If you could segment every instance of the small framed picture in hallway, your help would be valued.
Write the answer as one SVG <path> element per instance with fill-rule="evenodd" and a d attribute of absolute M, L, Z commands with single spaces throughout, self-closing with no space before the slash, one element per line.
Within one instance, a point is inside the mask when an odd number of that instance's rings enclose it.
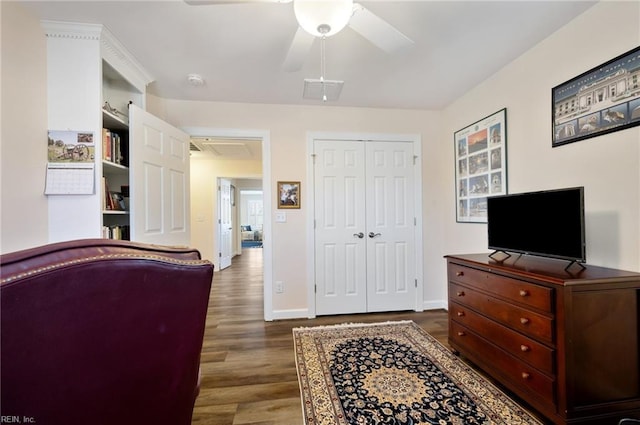
<path fill-rule="evenodd" d="M 299 209 L 300 207 L 301 194 L 300 181 L 279 181 L 277 184 L 277 197 L 278 195 L 277 204 L 279 209 Z"/>

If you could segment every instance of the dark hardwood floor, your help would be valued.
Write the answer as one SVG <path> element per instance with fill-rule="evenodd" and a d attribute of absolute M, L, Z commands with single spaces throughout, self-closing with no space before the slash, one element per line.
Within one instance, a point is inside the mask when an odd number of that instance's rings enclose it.
<path fill-rule="evenodd" d="M 192 425 L 303 425 L 297 376 L 294 359 L 292 328 L 351 322 L 372 322 L 392 320 L 412 320 L 446 345 L 448 327 L 446 311 L 442 310 L 419 313 L 411 312 L 320 317 L 312 320 L 302 319 L 265 322 L 263 318 L 263 300 L 262 249 L 244 249 L 242 255 L 234 257 L 232 266 L 222 271 L 215 271 L 209 306 L 201 363 L 201 387 L 194 411 Z"/>

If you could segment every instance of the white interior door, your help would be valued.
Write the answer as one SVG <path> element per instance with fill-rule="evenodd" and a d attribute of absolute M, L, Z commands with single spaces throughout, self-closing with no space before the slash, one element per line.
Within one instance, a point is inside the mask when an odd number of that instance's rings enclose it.
<path fill-rule="evenodd" d="M 135 241 L 164 245 L 190 245 L 190 201 L 189 170 L 189 136 L 183 132 L 132 104 L 130 108 L 130 131 L 129 158 L 131 174 L 130 185 L 131 239 Z"/>
<path fill-rule="evenodd" d="M 413 148 L 412 143 L 400 142 L 375 142 L 366 144 L 366 206 L 365 210 L 367 227 L 367 312 L 406 310 L 415 307 L 416 288 L 415 237 Z"/>
<path fill-rule="evenodd" d="M 315 141 L 315 165 L 314 170 L 315 214 L 316 312 L 321 315 L 328 314 L 358 313 L 367 311 L 366 264 L 366 227 L 364 211 L 365 203 L 365 161 L 364 142 Z"/>
<path fill-rule="evenodd" d="M 415 240 L 413 145 L 409 142 L 316 141 L 314 147 L 316 157 L 314 166 L 315 228 L 316 313 L 320 315 L 415 309 L 416 288 Z"/>
<path fill-rule="evenodd" d="M 226 179 L 219 179 L 219 194 L 218 198 L 219 212 L 219 245 L 220 249 L 219 258 L 219 266 L 221 270 L 231 266 L 232 253 L 233 249 L 233 223 L 232 216 L 231 193 L 231 182 Z"/>

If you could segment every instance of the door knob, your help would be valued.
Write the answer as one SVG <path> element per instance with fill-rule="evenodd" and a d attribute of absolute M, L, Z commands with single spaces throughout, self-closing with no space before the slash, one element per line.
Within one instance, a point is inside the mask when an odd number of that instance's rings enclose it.
<path fill-rule="evenodd" d="M 381 233 L 377 233 L 371 232 L 367 235 L 371 238 L 374 238 L 378 236 L 381 236 Z"/>
<path fill-rule="evenodd" d="M 360 238 L 361 239 L 365 236 L 363 232 L 358 232 L 360 233 L 354 233 L 353 236 L 356 237 Z"/>

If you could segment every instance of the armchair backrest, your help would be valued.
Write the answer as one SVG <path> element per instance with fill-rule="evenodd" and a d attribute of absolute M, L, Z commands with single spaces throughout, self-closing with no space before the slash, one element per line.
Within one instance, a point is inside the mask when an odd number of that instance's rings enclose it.
<path fill-rule="evenodd" d="M 210 262 L 201 260 L 197 250 L 182 248 L 172 248 L 121 241 L 90 239 L 53 244 L 0 256 L 0 377 L 1 381 L 0 414 L 6 418 L 48 425 L 158 424 L 189 425 L 198 388 L 199 367 L 213 267 Z"/>

